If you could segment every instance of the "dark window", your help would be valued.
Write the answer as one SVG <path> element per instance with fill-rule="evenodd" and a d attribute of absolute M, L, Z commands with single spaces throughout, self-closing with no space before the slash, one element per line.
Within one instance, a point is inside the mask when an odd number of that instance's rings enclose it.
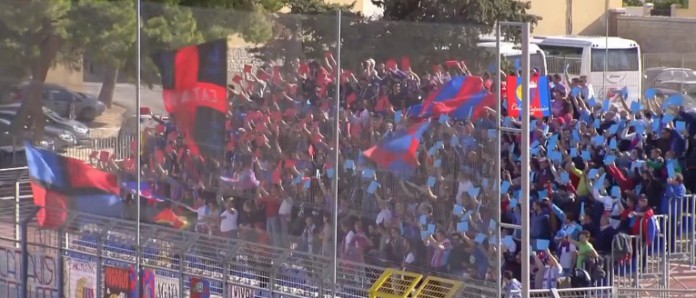
<path fill-rule="evenodd" d="M 568 72 L 572 74 L 580 74 L 581 71 L 583 48 L 581 47 L 553 46 L 545 45 L 538 45 L 545 52 L 547 61 L 548 71 L 550 73 L 563 73 L 568 66 Z"/>
<path fill-rule="evenodd" d="M 604 71 L 604 66 L 605 57 L 608 57 L 607 71 L 611 72 L 626 71 L 638 71 L 640 62 L 638 55 L 638 48 L 632 48 L 628 49 L 592 49 L 591 54 L 591 72 L 600 72 Z"/>

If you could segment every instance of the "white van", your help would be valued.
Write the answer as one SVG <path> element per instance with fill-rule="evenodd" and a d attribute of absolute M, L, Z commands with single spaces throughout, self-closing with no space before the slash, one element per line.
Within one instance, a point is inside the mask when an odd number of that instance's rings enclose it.
<path fill-rule="evenodd" d="M 558 36 L 547 36 L 545 37 L 536 37 L 534 41 L 545 53 L 550 73 L 563 73 L 566 69 L 571 76 L 585 75 L 594 87 L 596 96 L 602 98 L 627 86 L 629 94 L 627 101 L 632 102 L 641 98 L 642 77 L 641 52 L 638 43 L 632 40 L 616 37 Z M 606 65 L 604 60 L 608 61 Z"/>

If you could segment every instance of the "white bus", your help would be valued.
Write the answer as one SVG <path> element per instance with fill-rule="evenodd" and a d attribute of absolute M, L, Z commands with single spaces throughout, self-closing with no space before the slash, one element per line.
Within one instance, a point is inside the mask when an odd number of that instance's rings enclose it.
<path fill-rule="evenodd" d="M 605 98 L 605 94 L 611 95 L 618 90 L 627 87 L 629 94 L 628 102 L 640 100 L 641 94 L 642 75 L 641 52 L 638 43 L 632 40 L 615 37 L 553 36 L 546 37 L 535 37 L 534 41 L 545 53 L 549 72 L 562 74 L 567 67 L 570 77 L 585 75 L 593 86 L 598 100 Z M 605 60 L 609 61 L 605 68 Z"/>
<path fill-rule="evenodd" d="M 530 66 L 533 68 L 537 68 L 543 75 L 547 74 L 547 63 L 545 54 L 539 46 L 534 44 L 529 44 L 530 58 Z M 500 42 L 500 53 L 503 59 L 507 60 L 510 63 L 514 63 L 515 60 L 521 60 L 522 52 L 521 45 L 509 42 Z M 496 42 L 485 41 L 487 42 L 479 42 L 477 46 L 484 49 L 495 56 L 496 50 Z"/>

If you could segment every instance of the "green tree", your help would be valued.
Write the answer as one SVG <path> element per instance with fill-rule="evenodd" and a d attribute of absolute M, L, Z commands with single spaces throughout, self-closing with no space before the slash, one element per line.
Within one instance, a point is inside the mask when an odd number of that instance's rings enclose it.
<path fill-rule="evenodd" d="M 49 69 L 59 63 L 72 68 L 79 68 L 81 60 L 77 52 L 77 48 L 73 42 L 73 30 L 75 26 L 70 12 L 73 5 L 72 1 L 64 0 L 53 1 L 0 1 L 0 36 L 4 37 L 0 41 L 0 65 L 5 76 L 9 76 L 12 83 L 29 78 L 34 82 L 45 82 Z M 40 138 L 44 125 L 40 86 L 32 83 L 14 122 L 14 132 L 18 134 L 24 134 L 24 126 L 32 126 L 36 132 L 35 136 Z"/>
<path fill-rule="evenodd" d="M 407 56 L 411 58 L 412 66 L 421 70 L 428 69 L 430 65 L 452 59 L 463 60 L 471 59 L 474 63 L 488 54 L 475 46 L 481 34 L 490 34 L 497 21 L 530 22 L 534 24 L 541 18 L 527 14 L 530 3 L 516 0 L 450 0 L 430 1 L 408 0 L 372 0 L 373 3 L 385 10 L 382 18 L 366 18 L 361 15 L 348 12 L 351 6 L 328 5 L 322 0 L 301 0 L 290 3 L 291 13 L 298 15 L 280 16 L 274 41 L 255 50 L 261 59 L 293 58 L 298 57 L 319 58 L 323 51 L 335 45 L 337 27 L 335 17 L 336 9 L 344 10 L 343 21 L 341 25 L 342 65 L 346 68 L 356 68 L 361 61 L 371 57 L 381 61 Z M 519 32 L 507 29 L 506 34 L 511 38 L 519 37 Z"/>
<path fill-rule="evenodd" d="M 358 20 L 359 24 L 363 22 L 360 15 L 352 12 L 353 4 L 348 5 L 332 4 L 327 3 L 323 0 L 295 0 L 288 3 L 288 13 L 274 16 L 274 38 L 269 42 L 251 50 L 258 58 L 264 61 L 276 61 L 281 60 L 287 62 L 296 59 L 321 58 L 328 49 L 334 51 L 337 39 L 337 23 L 336 12 L 341 9 L 345 18 Z M 344 36 L 343 40 L 357 40 L 359 36 L 348 37 Z"/>

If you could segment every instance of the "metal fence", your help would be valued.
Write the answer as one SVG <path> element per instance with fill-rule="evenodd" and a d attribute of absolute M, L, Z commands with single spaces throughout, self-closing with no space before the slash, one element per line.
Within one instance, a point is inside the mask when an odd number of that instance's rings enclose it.
<path fill-rule="evenodd" d="M 91 138 L 85 143 L 78 146 L 68 148 L 63 154 L 63 155 L 90 163 L 91 164 L 96 164 L 102 162 L 107 162 L 113 160 L 122 160 L 133 156 L 137 151 L 134 145 L 135 136 L 131 135 L 126 135 L 124 136 L 117 136 L 107 137 Z"/>

